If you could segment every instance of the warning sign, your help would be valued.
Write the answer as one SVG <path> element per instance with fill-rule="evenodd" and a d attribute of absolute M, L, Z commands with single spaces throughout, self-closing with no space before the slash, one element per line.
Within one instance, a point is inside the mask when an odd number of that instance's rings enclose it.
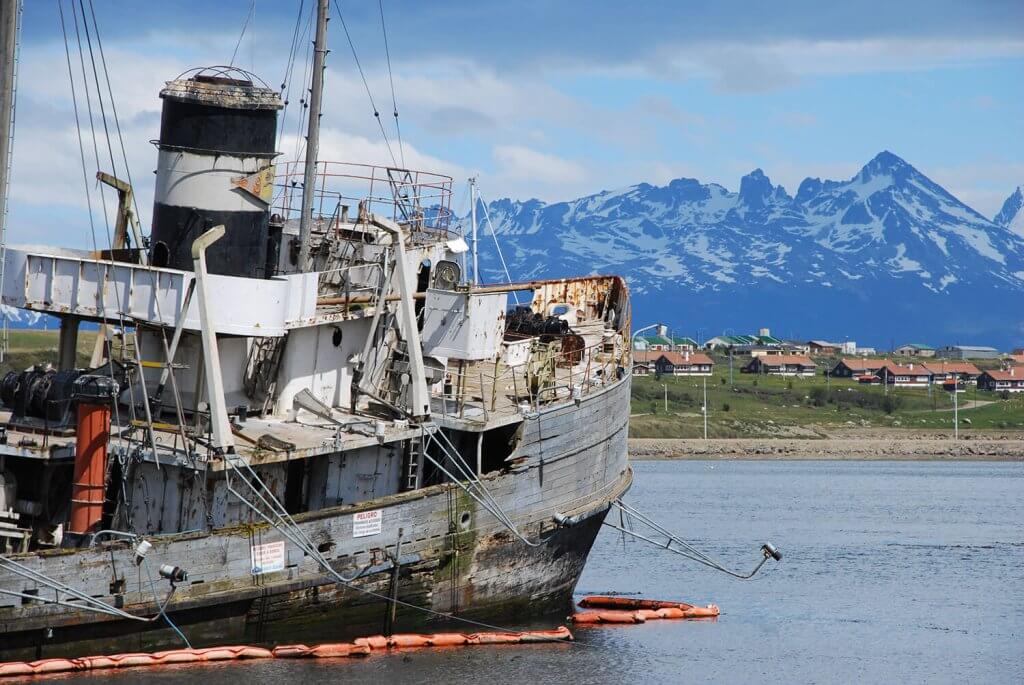
<path fill-rule="evenodd" d="M 353 537 L 365 537 L 380 534 L 382 530 L 382 510 L 374 510 L 370 511 L 360 512 L 353 515 Z"/>
<path fill-rule="evenodd" d="M 285 566 L 285 541 L 283 541 L 251 546 L 251 574 L 256 575 L 284 570 Z"/>

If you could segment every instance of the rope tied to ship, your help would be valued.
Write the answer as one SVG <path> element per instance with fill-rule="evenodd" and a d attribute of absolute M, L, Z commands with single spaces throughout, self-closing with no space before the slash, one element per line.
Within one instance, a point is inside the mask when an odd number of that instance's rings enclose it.
<path fill-rule="evenodd" d="M 606 520 L 602 524 L 627 535 L 674 553 L 701 564 L 742 580 L 747 580 L 754 577 L 769 558 L 779 561 L 783 555 L 768 541 L 761 546 L 762 557 L 758 564 L 748 573 L 744 574 L 727 568 L 723 563 L 699 550 L 642 513 L 625 503 L 620 499 L 612 500 L 611 505 L 618 508 L 623 525 L 617 525 Z M 630 529 L 633 520 L 637 521 L 652 530 L 659 535 L 664 536 L 664 540 L 658 540 Z M 572 525 L 572 521 L 564 517 L 555 517 L 563 525 Z"/>

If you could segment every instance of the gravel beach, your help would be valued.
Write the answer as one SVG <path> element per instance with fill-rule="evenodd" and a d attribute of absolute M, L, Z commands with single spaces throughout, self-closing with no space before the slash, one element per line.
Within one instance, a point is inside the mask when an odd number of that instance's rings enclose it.
<path fill-rule="evenodd" d="M 630 457 L 635 460 L 691 459 L 696 460 L 717 459 L 796 460 L 800 459 L 863 460 L 924 460 L 1024 461 L 1024 434 L 1017 432 L 975 432 L 961 435 L 959 440 L 954 440 L 951 433 L 905 430 L 868 429 L 863 431 L 834 432 L 821 439 L 762 438 L 724 439 L 682 439 L 630 438 L 629 443 Z"/>

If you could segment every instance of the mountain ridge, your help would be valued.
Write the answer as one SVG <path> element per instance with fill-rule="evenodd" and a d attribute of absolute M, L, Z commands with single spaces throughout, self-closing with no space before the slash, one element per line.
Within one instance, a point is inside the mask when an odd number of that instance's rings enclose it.
<path fill-rule="evenodd" d="M 636 326 L 660 316 L 683 331 L 757 328 L 764 325 L 801 330 L 805 336 L 855 337 L 881 344 L 889 337 L 928 337 L 938 344 L 995 341 L 1004 346 L 1020 344 L 1024 329 L 1024 236 L 974 210 L 894 153 L 883 150 L 845 182 L 806 177 L 792 196 L 759 168 L 742 177 L 737 192 L 692 178 L 677 178 L 663 186 L 641 183 L 561 202 L 502 199 L 487 204 L 487 212 L 505 246 L 510 272 L 517 279 L 605 272 L 626 275 L 634 294 Z M 900 321 L 886 326 L 853 325 L 850 314 L 869 320 L 876 302 L 887 302 Z M 481 243 L 482 274 L 490 281 L 505 277 L 491 245 Z M 997 293 L 1017 311 L 981 307 Z M 810 306 L 822 312 L 813 326 L 799 314 Z M 764 297 L 771 297 L 773 309 L 765 310 Z M 838 307 L 847 315 L 830 314 Z"/>

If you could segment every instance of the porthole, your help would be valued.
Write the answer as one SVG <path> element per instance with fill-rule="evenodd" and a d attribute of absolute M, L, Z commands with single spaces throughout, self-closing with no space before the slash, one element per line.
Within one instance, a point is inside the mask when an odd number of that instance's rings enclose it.
<path fill-rule="evenodd" d="M 459 526 L 461 530 L 468 530 L 471 522 L 471 515 L 469 511 L 464 511 L 460 514 L 459 521 Z"/>

